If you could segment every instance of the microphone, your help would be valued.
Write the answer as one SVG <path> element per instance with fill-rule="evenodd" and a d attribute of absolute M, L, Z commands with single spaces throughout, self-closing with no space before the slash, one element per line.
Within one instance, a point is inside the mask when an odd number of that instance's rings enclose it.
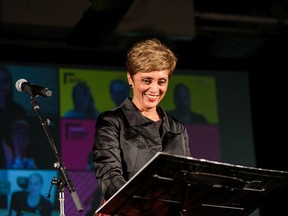
<path fill-rule="evenodd" d="M 42 86 L 31 83 L 24 79 L 19 79 L 15 84 L 16 89 L 20 92 L 25 92 L 32 96 L 40 96 L 38 95 L 45 97 L 50 97 L 52 95 L 52 91 L 51 91 L 47 88 Z"/>

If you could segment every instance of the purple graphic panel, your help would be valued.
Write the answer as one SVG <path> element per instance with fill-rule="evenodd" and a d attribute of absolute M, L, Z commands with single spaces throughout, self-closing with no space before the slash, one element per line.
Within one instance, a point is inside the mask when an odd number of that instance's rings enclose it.
<path fill-rule="evenodd" d="M 84 210 L 82 212 L 78 212 L 78 211 L 70 193 L 66 187 L 64 193 L 65 201 L 65 215 L 73 215 L 86 216 L 90 215 L 92 216 L 93 214 L 100 205 L 102 198 L 95 176 L 93 172 L 81 171 L 70 171 L 69 176 L 72 182 Z"/>
<path fill-rule="evenodd" d="M 217 125 L 201 124 L 186 124 L 187 130 L 188 131 L 190 148 L 191 153 L 192 157 L 199 158 L 207 159 L 208 160 L 221 161 L 221 149 L 219 139 L 219 126 Z"/>
<path fill-rule="evenodd" d="M 90 170 L 91 161 L 90 159 L 90 155 L 92 151 L 94 136 L 96 120 L 69 119 L 61 119 L 61 148 L 62 158 L 63 162 L 67 169 L 72 170 Z"/>

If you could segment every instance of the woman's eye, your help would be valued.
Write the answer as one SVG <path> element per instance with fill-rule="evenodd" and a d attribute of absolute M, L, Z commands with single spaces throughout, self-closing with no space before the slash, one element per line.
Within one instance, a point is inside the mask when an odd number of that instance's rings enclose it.
<path fill-rule="evenodd" d="M 151 80 L 149 79 L 143 79 L 142 82 L 146 84 L 150 84 L 151 82 Z"/>
<path fill-rule="evenodd" d="M 161 85 L 165 85 L 167 82 L 167 80 L 159 80 L 158 84 Z"/>

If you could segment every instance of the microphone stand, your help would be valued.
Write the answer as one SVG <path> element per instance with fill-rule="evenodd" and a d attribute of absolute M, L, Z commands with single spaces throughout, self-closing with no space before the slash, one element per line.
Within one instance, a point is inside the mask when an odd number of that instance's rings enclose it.
<path fill-rule="evenodd" d="M 65 216 L 64 207 L 64 188 L 67 187 L 70 193 L 78 212 L 82 212 L 84 210 L 81 203 L 79 198 L 71 181 L 68 175 L 65 167 L 60 157 L 56 147 L 54 143 L 53 139 L 49 134 L 47 127 L 50 123 L 50 119 L 43 120 L 42 115 L 41 117 L 40 107 L 36 99 L 37 96 L 33 95 L 29 98 L 31 98 L 31 102 L 32 108 L 38 115 L 38 117 L 46 135 L 54 153 L 57 160 L 58 161 L 54 163 L 54 167 L 60 170 L 62 175 L 61 174 L 62 178 L 61 179 L 55 182 L 54 178 L 53 177 L 52 184 L 56 184 L 58 187 L 59 194 L 60 208 L 60 216 Z"/>

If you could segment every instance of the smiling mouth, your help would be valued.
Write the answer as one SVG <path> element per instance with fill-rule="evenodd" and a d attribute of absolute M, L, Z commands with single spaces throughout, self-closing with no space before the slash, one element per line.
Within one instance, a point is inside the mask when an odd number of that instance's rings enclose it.
<path fill-rule="evenodd" d="M 148 95 L 146 94 L 144 95 L 150 99 L 155 99 L 160 95 Z"/>

